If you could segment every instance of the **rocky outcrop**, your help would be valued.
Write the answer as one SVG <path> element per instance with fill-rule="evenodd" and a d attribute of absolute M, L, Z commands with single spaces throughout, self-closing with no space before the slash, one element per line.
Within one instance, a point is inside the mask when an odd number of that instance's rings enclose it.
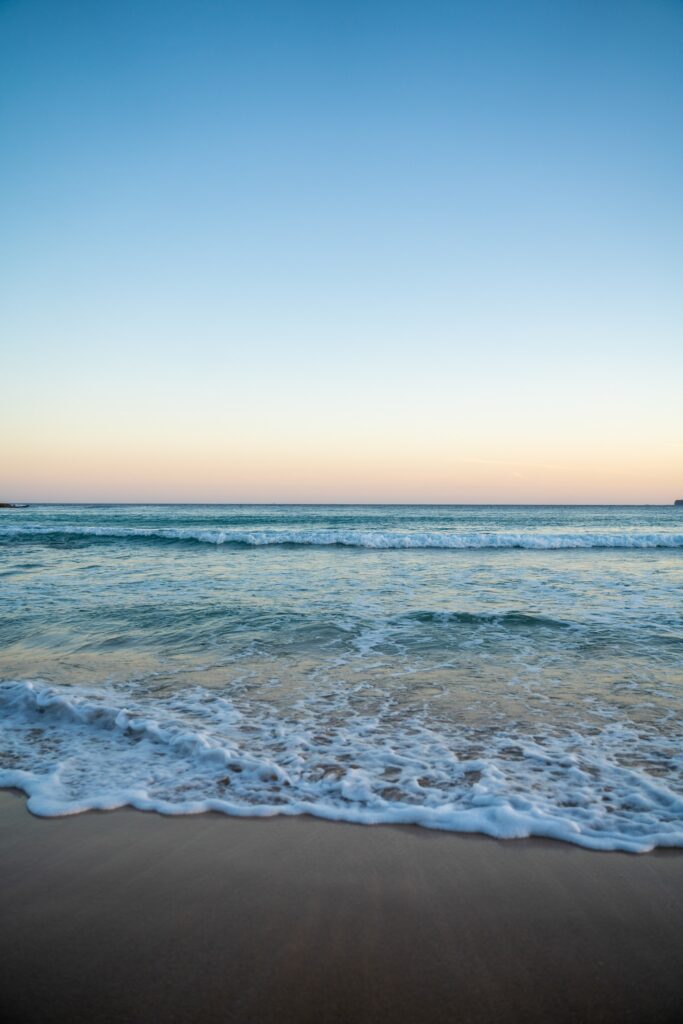
<path fill-rule="evenodd" d="M 677 499 L 674 501 L 674 505 L 677 506 L 683 506 L 683 498 L 681 499 Z"/>

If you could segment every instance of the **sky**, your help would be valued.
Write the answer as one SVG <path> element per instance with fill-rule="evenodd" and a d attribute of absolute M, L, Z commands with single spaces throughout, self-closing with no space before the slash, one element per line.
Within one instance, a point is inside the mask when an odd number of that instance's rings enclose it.
<path fill-rule="evenodd" d="M 0 0 L 0 501 L 670 502 L 683 491 L 683 6 L 680 0 L 564 0 L 233 2 L 212 0 Z"/>

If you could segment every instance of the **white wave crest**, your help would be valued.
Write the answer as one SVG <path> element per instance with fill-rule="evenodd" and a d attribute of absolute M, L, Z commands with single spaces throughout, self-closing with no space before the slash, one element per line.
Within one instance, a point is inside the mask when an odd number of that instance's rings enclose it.
<path fill-rule="evenodd" d="M 471 532 L 431 531 L 422 532 L 345 529 L 260 529 L 256 530 L 183 528 L 157 528 L 149 527 L 8 525 L 0 528 L 0 538 L 34 538 L 57 539 L 66 537 L 185 541 L 221 545 L 261 546 L 278 545 L 307 546 L 338 546 L 377 549 L 454 549 L 462 550 L 499 549 L 554 550 L 569 549 L 632 549 L 683 548 L 683 533 L 627 531 L 599 532 Z"/>

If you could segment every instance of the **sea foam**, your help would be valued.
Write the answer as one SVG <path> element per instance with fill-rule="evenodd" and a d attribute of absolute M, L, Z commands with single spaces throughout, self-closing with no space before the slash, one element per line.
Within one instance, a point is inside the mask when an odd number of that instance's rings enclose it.
<path fill-rule="evenodd" d="M 328 819 L 369 824 L 399 823 L 506 838 L 541 836 L 568 841 L 591 849 L 639 852 L 658 846 L 683 846 L 683 798 L 679 793 L 683 774 L 680 740 L 671 736 L 667 754 L 659 735 L 606 715 L 602 729 L 552 729 L 526 734 L 512 722 L 483 730 L 433 720 L 414 710 L 408 713 L 387 696 L 367 710 L 357 710 L 362 684 L 345 691 L 323 692 L 285 712 L 263 701 L 241 705 L 224 693 L 196 687 L 161 697 L 129 685 L 91 690 L 24 680 L 0 684 L 1 786 L 23 789 L 33 814 L 51 816 L 127 806 L 169 814 L 193 814 L 211 810 L 239 816 L 312 815 Z M 666 782 L 650 771 L 668 757 Z"/>

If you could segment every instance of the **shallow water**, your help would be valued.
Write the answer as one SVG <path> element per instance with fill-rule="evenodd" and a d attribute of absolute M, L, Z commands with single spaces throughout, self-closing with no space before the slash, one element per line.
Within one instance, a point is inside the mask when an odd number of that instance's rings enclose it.
<path fill-rule="evenodd" d="M 311 813 L 351 821 L 403 821 L 501 836 L 548 835 L 600 849 L 645 850 L 657 845 L 683 846 L 683 510 L 670 507 L 37 506 L 1 513 L 0 543 L 0 785 L 24 788 L 34 813 L 59 814 L 124 804 L 182 814 L 212 808 L 235 814 Z"/>

